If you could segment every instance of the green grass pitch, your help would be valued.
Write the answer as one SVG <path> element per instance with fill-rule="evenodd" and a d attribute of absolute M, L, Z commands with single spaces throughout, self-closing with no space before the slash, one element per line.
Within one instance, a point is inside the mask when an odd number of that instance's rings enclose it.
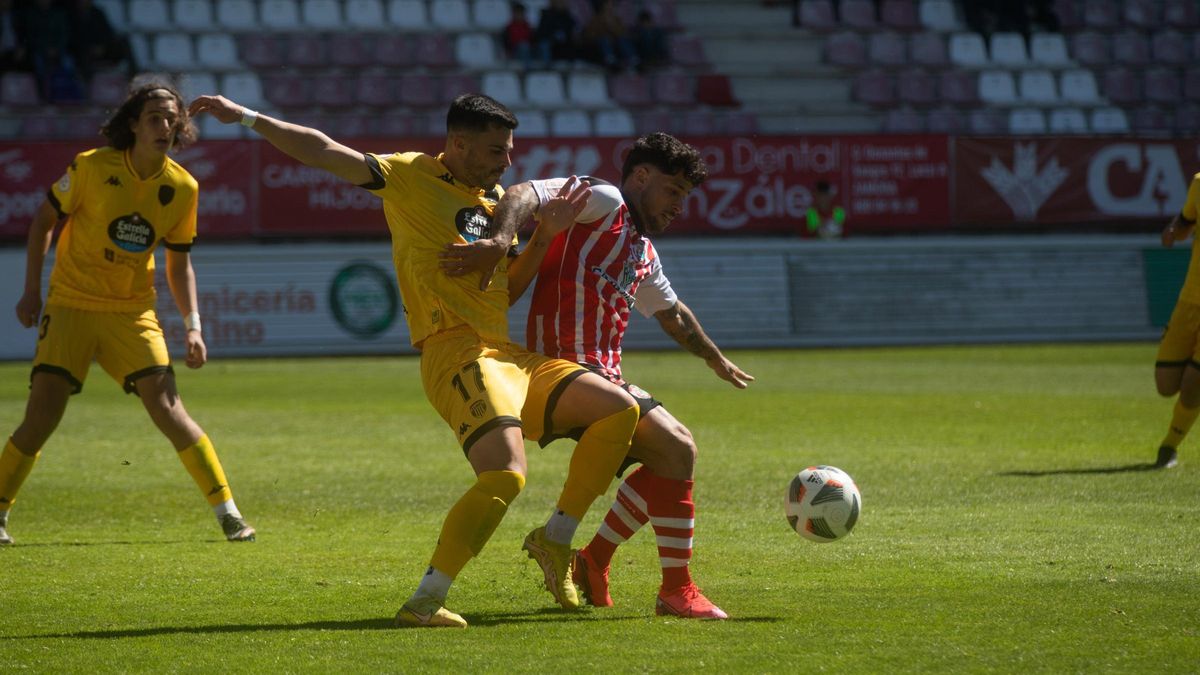
<path fill-rule="evenodd" d="M 466 631 L 394 630 L 389 621 L 422 573 L 447 508 L 472 481 L 452 435 L 422 397 L 415 357 L 220 361 L 178 377 L 187 408 L 215 440 L 242 511 L 260 531 L 257 544 L 226 544 L 200 494 L 138 404 L 95 367 L 21 494 L 9 526 L 18 544 L 0 550 L 0 669 L 6 672 L 806 672 L 1196 672 L 1200 658 L 1200 439 L 1184 444 L 1178 470 L 1146 471 L 1169 419 L 1171 404 L 1153 392 L 1151 344 L 731 352 L 732 359 L 759 380 L 738 392 L 685 353 L 632 353 L 626 357 L 626 374 L 667 403 L 699 440 L 695 579 L 733 619 L 702 624 L 653 616 L 659 573 L 649 527 L 619 551 L 613 574 L 615 608 L 564 613 L 553 607 L 535 565 L 519 551 L 523 535 L 546 518 L 565 474 L 569 442 L 530 451 L 530 482 L 485 550 L 460 576 L 447 603 L 473 624 Z M 818 546 L 788 531 L 781 499 L 793 473 L 818 462 L 838 466 L 853 474 L 863 493 L 863 517 L 847 540 Z M 25 404 L 28 364 L 0 364 L 0 427 L 15 428 Z M 616 487 L 589 512 L 575 543 L 587 542 Z"/>

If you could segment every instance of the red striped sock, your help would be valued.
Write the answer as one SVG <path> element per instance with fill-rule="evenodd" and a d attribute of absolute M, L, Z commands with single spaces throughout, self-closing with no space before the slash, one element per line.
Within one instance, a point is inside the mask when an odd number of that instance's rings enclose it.
<path fill-rule="evenodd" d="M 646 512 L 646 501 L 642 496 L 646 491 L 646 481 L 653 476 L 644 467 L 640 467 L 619 485 L 616 498 L 595 536 L 586 548 L 593 561 L 602 567 L 608 567 L 617 547 L 629 539 L 648 521 L 649 517 Z"/>
<path fill-rule="evenodd" d="M 642 493 L 647 496 L 646 501 L 651 525 L 655 532 L 663 576 L 662 591 L 667 592 L 691 584 L 689 565 L 692 554 L 695 509 L 692 499 L 693 481 L 662 478 L 649 473 L 646 488 Z"/>

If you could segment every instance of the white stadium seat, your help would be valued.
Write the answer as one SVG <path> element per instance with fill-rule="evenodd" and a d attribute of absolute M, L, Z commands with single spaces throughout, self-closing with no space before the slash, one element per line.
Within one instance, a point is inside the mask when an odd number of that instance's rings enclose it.
<path fill-rule="evenodd" d="M 471 23 L 469 7 L 466 0 L 437 0 L 430 5 L 430 19 L 434 26 L 448 31 L 465 31 L 471 29 Z"/>
<path fill-rule="evenodd" d="M 289 31 L 298 30 L 302 28 L 297 4 L 291 0 L 264 0 L 260 6 L 260 20 L 264 28 L 271 30 Z"/>
<path fill-rule="evenodd" d="M 1057 108 L 1050 112 L 1048 124 L 1048 128 L 1051 133 L 1081 134 L 1089 132 L 1088 122 L 1085 113 L 1080 108 Z"/>
<path fill-rule="evenodd" d="M 520 79 L 517 74 L 507 71 L 494 71 L 483 74 L 481 88 L 483 93 L 511 108 L 512 107 L 521 105 L 525 102 L 522 95 Z"/>
<path fill-rule="evenodd" d="M 200 32 L 213 29 L 212 3 L 207 0 L 175 0 L 173 8 L 173 16 L 175 25 L 181 29 L 191 32 Z"/>
<path fill-rule="evenodd" d="M 1111 107 L 1105 107 L 1092 110 L 1090 123 L 1091 131 L 1095 133 L 1128 133 L 1130 129 L 1129 121 L 1124 111 L 1119 108 Z"/>
<path fill-rule="evenodd" d="M 980 100 L 986 103 L 1001 105 L 1009 105 L 1015 103 L 1017 99 L 1015 83 L 1011 72 L 1005 71 L 984 71 L 979 78 L 978 91 Z"/>
<path fill-rule="evenodd" d="M 954 33 L 949 40 L 949 60 L 954 65 L 967 68 L 983 68 L 989 66 L 989 61 L 983 37 L 976 33 Z"/>
<path fill-rule="evenodd" d="M 1093 104 L 1101 101 L 1097 83 L 1094 75 L 1090 70 L 1082 69 L 1064 71 L 1061 75 L 1061 83 L 1060 90 L 1062 99 L 1068 102 L 1080 104 Z"/>
<path fill-rule="evenodd" d="M 960 29 L 953 0 L 921 0 L 918 9 L 919 22 L 927 28 L 937 31 L 948 32 Z"/>
<path fill-rule="evenodd" d="M 429 28 L 430 22 L 426 4 L 423 0 L 390 0 L 388 7 L 388 19 L 391 24 L 403 30 L 410 31 L 422 31 Z"/>
<path fill-rule="evenodd" d="M 635 135 L 635 126 L 634 121 L 630 113 L 623 109 L 607 109 L 596 112 L 594 121 L 594 135 L 605 137 L 626 137 Z"/>
<path fill-rule="evenodd" d="M 342 28 L 341 7 L 338 0 L 304 0 L 301 9 L 302 22 L 306 27 L 322 30 L 336 30 Z"/>
<path fill-rule="evenodd" d="M 524 81 L 525 100 L 529 103 L 542 108 L 557 108 L 567 105 L 562 77 L 559 73 L 552 71 L 535 71 L 527 74 Z"/>
<path fill-rule="evenodd" d="M 220 92 L 228 98 L 248 107 L 261 110 L 266 103 L 262 93 L 261 83 L 257 75 L 252 72 L 243 71 L 226 74 L 221 79 L 221 87 Z"/>
<path fill-rule="evenodd" d="M 234 39 L 230 35 L 222 33 L 208 33 L 198 37 L 195 45 L 197 61 L 205 67 L 215 70 L 230 70 L 240 68 L 241 64 Z"/>
<path fill-rule="evenodd" d="M 588 71 L 578 71 L 568 74 L 567 91 L 567 98 L 572 103 L 587 107 L 595 107 L 610 106 L 612 102 L 608 95 L 607 84 L 607 79 L 603 73 Z"/>
<path fill-rule="evenodd" d="M 190 36 L 184 33 L 161 33 L 154 36 L 152 44 L 153 52 L 153 62 L 157 68 L 173 71 L 189 70 L 193 66 L 195 61 Z"/>
<path fill-rule="evenodd" d="M 127 8 L 130 27 L 134 30 L 148 32 L 165 30 L 171 28 L 171 22 L 169 16 L 166 0 L 130 0 Z"/>
<path fill-rule="evenodd" d="M 381 0 L 347 0 L 345 7 L 345 22 L 348 27 L 363 30 L 380 30 L 385 24 L 384 8 Z"/>
<path fill-rule="evenodd" d="M 217 24 L 231 31 L 250 31 L 258 28 L 257 14 L 253 0 L 219 0 L 216 9 Z"/>
<path fill-rule="evenodd" d="M 515 113 L 519 121 L 519 125 L 516 133 L 523 138 L 537 138 L 549 136 L 549 121 L 544 111 L 538 110 L 524 110 L 519 112 Z"/>
<path fill-rule="evenodd" d="M 511 19 L 511 6 L 509 0 L 474 0 L 471 9 L 472 23 L 476 29 L 497 32 L 504 28 Z M 532 25 L 537 26 L 537 15 L 531 15 L 527 13 L 527 17 Z"/>
<path fill-rule="evenodd" d="M 129 26 L 124 0 L 94 0 L 95 6 L 101 9 L 104 13 L 111 25 L 119 31 L 126 32 Z"/>
<path fill-rule="evenodd" d="M 1046 118 L 1040 109 L 1025 108 L 1010 110 L 1009 119 L 1009 129 L 1012 134 L 1044 134 L 1047 130 Z"/>
<path fill-rule="evenodd" d="M 1032 35 L 1030 42 L 1030 57 L 1033 62 L 1039 65 L 1061 68 L 1072 64 L 1064 37 L 1058 33 L 1037 33 Z"/>
<path fill-rule="evenodd" d="M 217 79 L 212 73 L 206 72 L 182 73 L 177 81 L 180 93 L 186 101 L 191 101 L 199 95 L 210 95 L 219 93 Z"/>
<path fill-rule="evenodd" d="M 236 139 L 243 138 L 243 127 L 239 124 L 224 124 L 211 115 L 203 115 L 199 121 L 199 126 L 200 138 L 206 140 L 214 140 Z"/>
<path fill-rule="evenodd" d="M 1019 98 L 1024 102 L 1041 105 L 1057 103 L 1058 97 L 1055 76 L 1049 70 L 1030 70 L 1021 72 L 1018 79 Z"/>
<path fill-rule="evenodd" d="M 990 52 L 991 63 L 1011 67 L 1020 67 L 1028 63 L 1024 37 L 1020 33 L 1008 32 L 1002 32 L 991 35 Z"/>
<path fill-rule="evenodd" d="M 460 33 L 455 40 L 455 56 L 458 63 L 468 68 L 481 69 L 493 68 L 497 62 L 495 42 L 490 34 L 482 33 Z"/>
<path fill-rule="evenodd" d="M 552 135 L 558 137 L 584 137 L 591 136 L 593 132 L 589 114 L 580 110 L 559 110 L 552 114 L 550 127 Z"/>

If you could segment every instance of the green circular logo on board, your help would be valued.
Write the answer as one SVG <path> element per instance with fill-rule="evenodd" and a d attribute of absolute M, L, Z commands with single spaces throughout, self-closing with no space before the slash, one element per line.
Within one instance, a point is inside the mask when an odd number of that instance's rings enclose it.
<path fill-rule="evenodd" d="M 392 276 L 378 265 L 365 261 L 354 261 L 339 270 L 331 282 L 329 293 L 329 305 L 337 323 L 348 332 L 357 337 L 365 339 L 373 338 L 386 331 L 395 320 L 399 307 L 398 293 Z"/>

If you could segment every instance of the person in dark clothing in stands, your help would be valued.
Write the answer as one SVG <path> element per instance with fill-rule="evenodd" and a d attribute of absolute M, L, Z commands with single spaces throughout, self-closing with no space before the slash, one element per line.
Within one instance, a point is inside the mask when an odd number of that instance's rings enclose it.
<path fill-rule="evenodd" d="M 566 5 L 566 0 L 551 0 L 549 5 L 541 10 L 535 38 L 540 56 L 547 61 L 574 61 L 577 51 L 576 40 L 576 20 Z"/>
<path fill-rule="evenodd" d="M 137 66 L 128 37 L 117 32 L 102 9 L 94 5 L 93 0 L 73 0 L 69 17 L 69 49 L 82 76 L 89 81 L 97 71 L 124 63 L 128 75 L 132 78 L 137 72 Z"/>
<path fill-rule="evenodd" d="M 17 11 L 13 8 L 13 0 L 0 0 L 0 72 L 15 70 L 30 70 L 31 66 L 25 44 L 23 31 L 19 29 L 19 20 Z"/>

